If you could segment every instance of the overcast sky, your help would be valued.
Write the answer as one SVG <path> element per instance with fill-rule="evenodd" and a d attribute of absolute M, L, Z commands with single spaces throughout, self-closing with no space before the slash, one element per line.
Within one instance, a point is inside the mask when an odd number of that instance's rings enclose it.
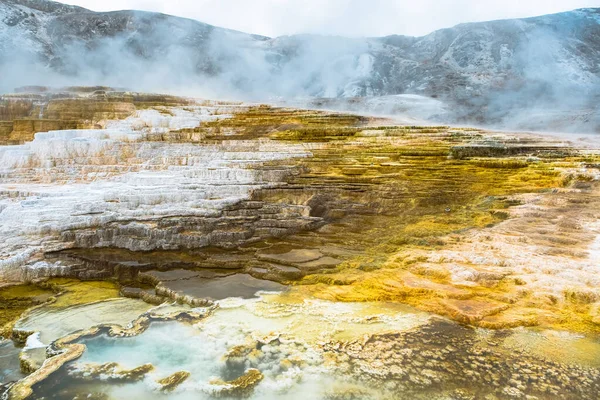
<path fill-rule="evenodd" d="M 137 9 L 159 12 L 196 19 L 210 24 L 251 33 L 273 36 L 301 33 L 313 33 L 352 36 L 380 36 L 392 34 L 423 35 L 434 30 L 466 22 L 533 16 L 587 7 L 600 7 L 600 0 L 161 0 L 65 0 L 70 4 L 75 4 L 97 11 L 106 11 L 126 9 Z"/>

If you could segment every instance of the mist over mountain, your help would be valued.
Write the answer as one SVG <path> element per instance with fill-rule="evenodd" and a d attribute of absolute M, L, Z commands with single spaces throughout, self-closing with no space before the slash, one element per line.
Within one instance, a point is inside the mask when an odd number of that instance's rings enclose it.
<path fill-rule="evenodd" d="M 217 98 L 302 101 L 312 105 L 384 114 L 412 113 L 416 110 L 419 118 L 436 121 L 481 124 L 508 128 L 568 131 L 600 131 L 600 7 L 531 18 L 463 24 L 421 37 L 393 36 L 378 38 L 351 38 L 308 35 L 299 35 L 271 38 L 219 28 L 193 20 L 142 11 L 97 12 L 44 0 L 0 0 L 0 91 L 6 92 L 23 85 L 105 85 Z"/>

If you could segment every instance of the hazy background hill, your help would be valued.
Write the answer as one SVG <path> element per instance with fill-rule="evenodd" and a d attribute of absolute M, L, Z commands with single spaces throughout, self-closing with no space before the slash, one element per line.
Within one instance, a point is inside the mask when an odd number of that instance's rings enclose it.
<path fill-rule="evenodd" d="M 305 102 L 318 106 L 386 114 L 415 113 L 415 117 L 443 122 L 477 123 L 509 128 L 590 131 L 600 131 L 600 9 L 586 9 L 532 18 L 463 24 L 421 37 L 392 36 L 380 38 L 352 38 L 299 35 L 271 38 L 227 30 L 188 19 L 140 11 L 95 12 L 44 0 L 0 0 L 0 91 L 12 91 L 16 86 L 36 84 L 57 86 L 90 84 L 126 87 L 138 90 L 174 92 L 209 97 Z"/>

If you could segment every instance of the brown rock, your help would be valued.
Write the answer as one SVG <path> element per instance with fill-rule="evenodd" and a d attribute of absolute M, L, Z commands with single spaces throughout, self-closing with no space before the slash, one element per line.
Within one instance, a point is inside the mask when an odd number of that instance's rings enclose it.
<path fill-rule="evenodd" d="M 264 378 L 263 374 L 258 369 L 250 369 L 245 372 L 245 374 L 234 380 L 230 381 L 213 381 L 213 385 L 221 386 L 220 394 L 224 396 L 246 396 L 252 393 L 254 389 Z"/>
<path fill-rule="evenodd" d="M 489 300 L 486 301 L 472 300 L 444 299 L 441 303 L 452 318 L 464 323 L 473 323 L 479 321 L 488 316 L 497 314 L 509 308 L 507 304 L 497 302 Z"/>
<path fill-rule="evenodd" d="M 161 390 L 167 392 L 173 391 L 190 377 L 190 373 L 186 371 L 175 372 L 173 375 L 157 381 L 157 383 L 162 386 Z"/>

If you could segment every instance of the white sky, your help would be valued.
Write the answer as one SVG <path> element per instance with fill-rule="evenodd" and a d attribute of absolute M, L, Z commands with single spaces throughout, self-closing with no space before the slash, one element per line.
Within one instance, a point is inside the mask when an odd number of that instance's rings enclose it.
<path fill-rule="evenodd" d="M 108 11 L 126 9 L 135 9 L 153 11 L 196 19 L 214 25 L 251 33 L 273 36 L 301 33 L 311 33 L 353 36 L 380 36 L 392 34 L 423 35 L 444 27 L 450 27 L 462 22 L 468 22 L 534 16 L 586 7 L 600 7 L 600 0 L 161 0 L 64 0 L 65 3 L 74 4 L 97 11 Z"/>

